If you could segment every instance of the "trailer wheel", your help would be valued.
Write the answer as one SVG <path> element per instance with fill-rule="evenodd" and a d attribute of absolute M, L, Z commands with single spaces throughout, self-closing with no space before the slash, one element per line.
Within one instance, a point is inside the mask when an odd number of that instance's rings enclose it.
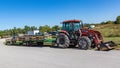
<path fill-rule="evenodd" d="M 38 47 L 39 46 L 43 46 L 43 42 L 37 42 Z"/>
<path fill-rule="evenodd" d="M 57 46 L 61 48 L 65 48 L 69 47 L 70 40 L 69 40 L 68 36 L 63 33 L 60 33 L 57 38 Z"/>
<path fill-rule="evenodd" d="M 84 36 L 78 39 L 78 48 L 84 50 L 86 50 L 91 48 L 91 42 L 89 38 L 85 36 Z"/>
<path fill-rule="evenodd" d="M 26 43 L 26 46 L 29 46 L 28 40 Z"/>
<path fill-rule="evenodd" d="M 8 45 L 7 41 L 5 44 L 6 45 Z"/>
<path fill-rule="evenodd" d="M 31 41 L 27 41 L 26 44 L 26 46 L 33 46 L 33 42 Z"/>

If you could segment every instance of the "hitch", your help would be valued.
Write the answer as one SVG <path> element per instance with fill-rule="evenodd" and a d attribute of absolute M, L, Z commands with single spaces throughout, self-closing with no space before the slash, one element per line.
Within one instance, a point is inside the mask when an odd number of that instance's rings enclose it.
<path fill-rule="evenodd" d="M 103 51 L 107 51 L 115 49 L 114 48 L 114 46 L 118 46 L 112 41 L 107 41 L 109 42 L 101 42 L 100 47 L 99 51 L 100 50 Z"/>

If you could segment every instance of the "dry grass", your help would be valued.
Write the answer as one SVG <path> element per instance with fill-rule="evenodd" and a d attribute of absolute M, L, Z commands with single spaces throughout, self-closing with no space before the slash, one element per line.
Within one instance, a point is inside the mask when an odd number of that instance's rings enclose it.
<path fill-rule="evenodd" d="M 117 44 L 120 45 L 120 37 L 104 37 L 104 40 L 105 42 L 109 41 L 113 41 Z"/>
<path fill-rule="evenodd" d="M 120 24 L 106 24 L 102 25 L 95 25 L 97 26 L 93 29 L 99 31 L 100 31 L 103 36 L 106 37 L 118 37 L 119 36 L 120 38 Z"/>

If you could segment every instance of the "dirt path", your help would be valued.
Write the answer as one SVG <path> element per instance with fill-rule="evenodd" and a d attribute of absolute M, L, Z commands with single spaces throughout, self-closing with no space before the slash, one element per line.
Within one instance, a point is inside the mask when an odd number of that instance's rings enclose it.
<path fill-rule="evenodd" d="M 49 48 L 51 47 L 30 47 L 14 46 L 7 46 L 3 44 L 4 40 L 5 39 L 1 39 L 0 42 L 0 68 L 120 68 L 120 51 L 113 50 L 111 51 L 106 52 L 102 51 L 86 50 L 69 49 Z"/>

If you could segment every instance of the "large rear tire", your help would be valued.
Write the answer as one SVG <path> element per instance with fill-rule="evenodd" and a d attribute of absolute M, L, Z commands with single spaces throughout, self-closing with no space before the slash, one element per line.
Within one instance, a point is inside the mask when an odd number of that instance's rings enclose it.
<path fill-rule="evenodd" d="M 57 38 L 57 46 L 61 48 L 65 48 L 69 47 L 70 41 L 67 35 L 63 33 L 60 33 Z"/>
<path fill-rule="evenodd" d="M 91 48 L 91 42 L 89 38 L 85 36 L 84 36 L 78 39 L 78 48 L 84 50 L 86 50 Z"/>

